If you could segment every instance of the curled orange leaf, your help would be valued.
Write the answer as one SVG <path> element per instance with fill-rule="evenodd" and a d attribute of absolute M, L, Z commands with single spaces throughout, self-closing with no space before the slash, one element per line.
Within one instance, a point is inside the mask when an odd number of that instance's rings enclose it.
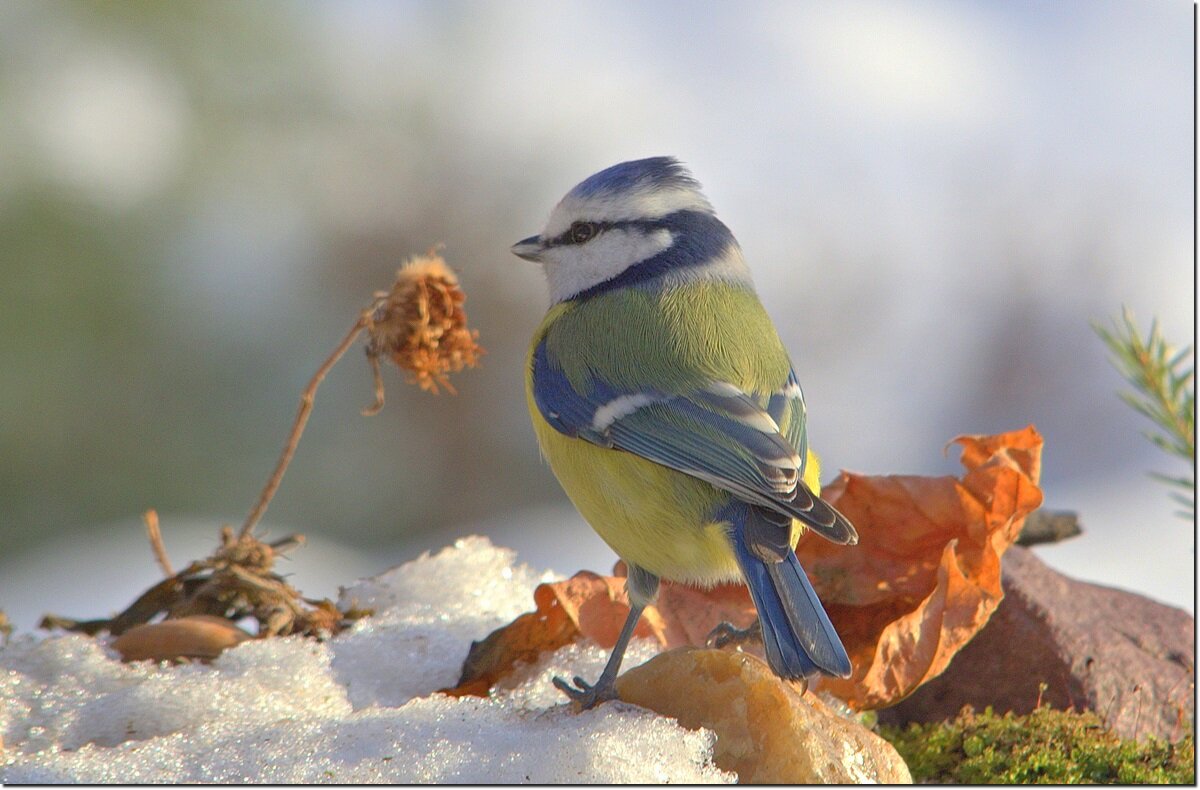
<path fill-rule="evenodd" d="M 953 440 L 963 447 L 962 461 L 967 471 L 961 478 L 900 476 L 866 477 L 844 473 L 822 494 L 854 523 L 861 537 L 858 546 L 848 550 L 806 535 L 796 549 L 844 642 L 855 668 L 851 679 L 824 679 L 821 687 L 860 709 L 880 708 L 895 703 L 944 670 L 956 653 L 984 626 L 1002 598 L 1000 556 L 1017 539 L 1025 518 L 1043 502 L 1038 483 L 1042 437 L 1030 426 L 1022 430 L 993 436 L 961 436 Z"/>

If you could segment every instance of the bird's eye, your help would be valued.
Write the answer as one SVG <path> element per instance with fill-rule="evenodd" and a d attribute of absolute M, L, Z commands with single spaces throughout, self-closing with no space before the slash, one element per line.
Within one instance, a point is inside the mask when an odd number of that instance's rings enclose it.
<path fill-rule="evenodd" d="M 581 244 L 586 242 L 592 238 L 597 232 L 597 226 L 593 223 L 578 221 L 572 224 L 569 230 L 569 238 L 572 244 Z"/>

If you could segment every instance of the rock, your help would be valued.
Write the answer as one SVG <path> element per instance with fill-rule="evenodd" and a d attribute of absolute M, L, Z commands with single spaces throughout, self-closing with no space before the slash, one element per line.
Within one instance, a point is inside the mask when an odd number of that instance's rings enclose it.
<path fill-rule="evenodd" d="M 820 783 L 912 783 L 908 768 L 891 745 L 856 722 L 834 712 L 817 697 L 775 677 L 762 659 L 739 652 L 685 647 L 665 652 L 619 677 L 617 684 L 621 699 L 676 719 L 686 728 L 706 728 L 717 734 L 713 760 L 719 768 L 737 773 L 741 783 L 807 784 Z"/>
<path fill-rule="evenodd" d="M 1116 733 L 1128 739 L 1152 735 L 1175 741 L 1190 731 L 1194 717 L 1195 619 L 1186 612 L 1129 592 L 1071 579 L 1046 566 L 1030 550 L 1013 546 L 1003 556 L 1004 599 L 985 627 L 957 654 L 943 674 L 922 686 L 900 703 L 879 713 L 880 723 L 928 722 L 952 718 L 967 703 L 979 710 L 990 705 L 998 712 L 1029 713 L 1042 701 L 1061 708 L 1093 709 Z"/>

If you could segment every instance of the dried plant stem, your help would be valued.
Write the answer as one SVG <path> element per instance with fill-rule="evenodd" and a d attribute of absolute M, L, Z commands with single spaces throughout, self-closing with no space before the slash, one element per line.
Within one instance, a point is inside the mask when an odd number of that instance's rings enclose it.
<path fill-rule="evenodd" d="M 155 559 L 166 577 L 173 577 L 175 573 L 169 560 L 162 537 L 157 514 L 155 510 L 151 509 L 142 514 Z"/>
<path fill-rule="evenodd" d="M 361 412 L 367 416 L 377 414 L 385 404 L 380 359 L 386 358 L 410 373 L 421 388 L 436 394 L 440 386 L 454 392 L 446 377 L 448 373 L 474 366 L 483 351 L 476 342 L 478 332 L 467 328 L 463 304 L 465 297 L 453 272 L 437 254 L 435 247 L 428 255 L 411 260 L 398 271 L 391 291 L 376 292 L 373 305 L 363 312 L 346 336 L 319 368 L 301 395 L 300 407 L 276 468 L 242 527 L 238 538 L 246 538 L 267 509 L 293 456 L 312 408 L 316 390 L 325 376 L 365 329 L 370 336 L 367 353 L 375 387 L 375 403 Z"/>
<path fill-rule="evenodd" d="M 312 409 L 316 391 L 322 381 L 331 369 L 353 344 L 369 322 L 369 312 L 364 312 L 345 337 L 318 369 L 301 395 L 299 408 L 290 433 L 274 472 L 263 489 L 257 503 L 246 519 L 239 533 L 239 537 L 246 537 L 262 517 L 281 482 L 283 476 L 294 454 Z"/>
<path fill-rule="evenodd" d="M 375 401 L 372 406 L 363 408 L 360 413 L 364 416 L 374 416 L 382 410 L 385 400 L 385 393 L 379 354 L 368 349 L 368 361 L 371 367 L 373 377 L 375 396 Z"/>

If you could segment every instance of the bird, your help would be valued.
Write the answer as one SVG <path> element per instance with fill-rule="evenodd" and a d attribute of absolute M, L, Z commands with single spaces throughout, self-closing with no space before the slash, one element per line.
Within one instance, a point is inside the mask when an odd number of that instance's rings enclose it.
<path fill-rule="evenodd" d="M 841 545 L 857 544 L 855 527 L 819 494 L 819 461 L 809 448 L 804 397 L 788 353 L 756 292 L 742 250 L 687 168 L 675 157 L 658 156 L 619 163 L 593 174 L 571 189 L 553 209 L 541 233 L 518 241 L 510 251 L 543 267 L 551 304 L 530 345 L 525 368 L 526 399 L 540 450 L 575 508 L 626 565 L 630 612 L 598 681 L 554 679 L 554 684 L 583 710 L 617 698 L 616 679 L 627 646 L 644 609 L 655 600 L 661 579 L 706 587 L 740 578 L 747 586 L 758 614 L 767 664 L 777 677 L 806 682 L 818 675 L 850 677 L 852 667 L 845 648 L 795 554 L 794 546 L 805 529 Z"/>

